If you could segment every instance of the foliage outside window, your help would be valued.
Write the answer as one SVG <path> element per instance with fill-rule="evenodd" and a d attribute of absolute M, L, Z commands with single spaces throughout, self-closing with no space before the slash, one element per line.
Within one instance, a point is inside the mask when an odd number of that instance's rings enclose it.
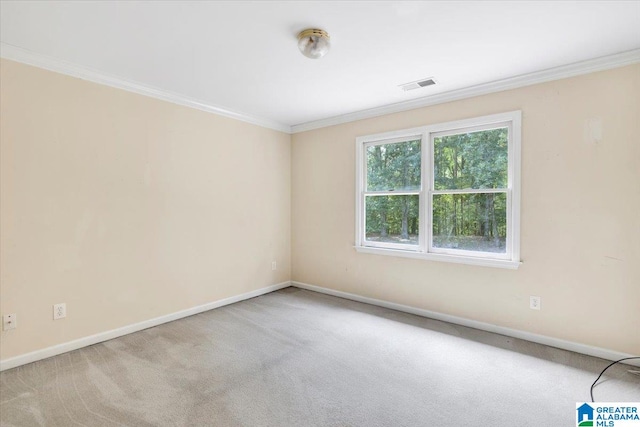
<path fill-rule="evenodd" d="M 419 213 L 421 186 L 421 139 L 414 139 L 367 144 L 366 149 L 366 185 L 364 202 L 366 215 L 365 222 L 366 226 L 365 239 L 371 246 L 402 248 L 418 245 Z"/>
<path fill-rule="evenodd" d="M 396 132 L 357 138 L 357 190 L 356 247 L 359 251 L 476 264 L 517 268 L 519 261 L 519 207 L 520 111 Z"/>

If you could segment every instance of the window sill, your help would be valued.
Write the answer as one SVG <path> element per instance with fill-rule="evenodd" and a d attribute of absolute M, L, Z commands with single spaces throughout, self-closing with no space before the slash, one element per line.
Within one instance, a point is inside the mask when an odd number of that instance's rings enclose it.
<path fill-rule="evenodd" d="M 427 253 L 393 249 L 359 246 L 354 246 L 355 250 L 360 253 L 364 253 L 380 255 L 400 257 L 455 263 L 488 267 L 502 268 L 516 270 L 521 265 L 522 261 L 516 261 L 474 257 Z"/>

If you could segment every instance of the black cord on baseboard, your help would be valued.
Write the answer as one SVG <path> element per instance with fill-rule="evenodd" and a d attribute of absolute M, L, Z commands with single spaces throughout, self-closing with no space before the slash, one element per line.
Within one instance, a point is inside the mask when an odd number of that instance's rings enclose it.
<path fill-rule="evenodd" d="M 592 403 L 596 402 L 595 401 L 593 395 L 593 389 L 596 384 L 600 378 L 601 378 L 605 371 L 616 364 L 617 364 L 623 361 L 634 359 L 640 359 L 640 357 L 628 357 L 626 358 L 620 359 L 611 363 L 601 371 L 601 372 L 591 386 L 590 390 L 590 394 Z"/>

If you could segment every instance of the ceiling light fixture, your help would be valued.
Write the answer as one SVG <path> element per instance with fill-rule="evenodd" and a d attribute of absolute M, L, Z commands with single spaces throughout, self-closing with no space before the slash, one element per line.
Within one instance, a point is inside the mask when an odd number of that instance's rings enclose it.
<path fill-rule="evenodd" d="M 301 31 L 298 35 L 298 47 L 303 55 L 309 58 L 316 59 L 323 57 L 329 50 L 330 46 L 330 37 L 326 31 L 319 29 L 308 29 Z"/>

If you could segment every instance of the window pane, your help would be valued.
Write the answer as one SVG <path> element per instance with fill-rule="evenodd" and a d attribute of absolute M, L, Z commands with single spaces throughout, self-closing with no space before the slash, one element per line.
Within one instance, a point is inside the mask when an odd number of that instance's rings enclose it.
<path fill-rule="evenodd" d="M 418 234 L 419 226 L 419 195 L 400 195 L 398 196 L 367 196 L 365 200 L 366 218 L 366 241 L 386 242 L 415 245 L 419 244 Z"/>
<path fill-rule="evenodd" d="M 486 193 L 484 194 L 445 194 L 433 195 L 433 247 L 485 252 L 505 253 L 507 228 L 506 221 L 506 193 Z"/>
<path fill-rule="evenodd" d="M 367 191 L 388 191 L 411 190 L 419 190 L 421 185 L 421 143 L 419 139 L 411 141 L 370 146 L 366 148 L 367 170 Z"/>
<path fill-rule="evenodd" d="M 507 188 L 508 174 L 508 128 L 502 128 L 438 137 L 434 137 L 434 164 L 435 190 L 462 189 Z"/>

